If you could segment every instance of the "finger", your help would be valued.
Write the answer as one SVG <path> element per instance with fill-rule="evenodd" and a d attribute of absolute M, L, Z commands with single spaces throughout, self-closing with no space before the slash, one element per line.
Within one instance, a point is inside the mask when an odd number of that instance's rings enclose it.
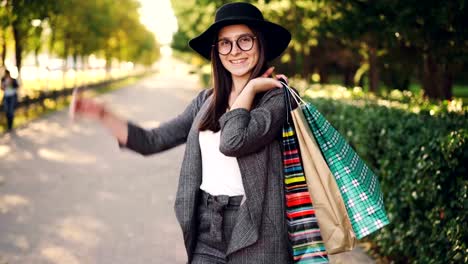
<path fill-rule="evenodd" d="M 281 79 L 287 80 L 287 77 L 283 74 L 278 74 L 276 75 L 275 75 L 277 79 L 283 78 Z"/>
<path fill-rule="evenodd" d="M 283 86 L 283 85 L 279 80 L 275 80 L 275 86 L 278 88 L 282 88 Z"/>
<path fill-rule="evenodd" d="M 263 75 L 262 73 L 262 77 L 266 77 L 270 76 L 273 72 L 275 68 L 276 67 L 271 67 L 267 69 Z"/>
<path fill-rule="evenodd" d="M 279 74 L 275 76 L 277 80 L 278 79 L 282 79 L 285 80 L 286 84 L 288 84 L 288 79 L 285 75 L 281 74 Z"/>

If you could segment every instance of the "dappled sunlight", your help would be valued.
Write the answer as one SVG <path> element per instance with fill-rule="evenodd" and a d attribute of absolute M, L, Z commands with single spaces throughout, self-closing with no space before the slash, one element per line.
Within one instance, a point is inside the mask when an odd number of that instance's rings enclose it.
<path fill-rule="evenodd" d="M 7 161 L 13 162 L 20 161 L 29 161 L 34 159 L 34 155 L 29 151 L 24 150 L 18 151 L 16 148 L 15 151 L 10 154 L 11 155 L 6 156 L 4 160 Z"/>
<path fill-rule="evenodd" d="M 49 139 L 64 138 L 70 135 L 68 124 L 63 124 L 56 122 L 51 122 L 48 120 L 38 120 L 40 121 L 30 123 L 27 129 L 21 129 L 16 132 L 19 137 L 26 138 L 36 143 L 42 144 L 47 143 Z"/>
<path fill-rule="evenodd" d="M 0 195 L 0 212 L 4 214 L 8 213 L 10 211 L 15 208 L 28 206 L 30 205 L 30 201 L 24 197 L 23 196 L 10 194 L 5 194 L 7 195 Z"/>
<path fill-rule="evenodd" d="M 92 248 L 97 246 L 101 239 L 98 235 L 99 232 L 106 230 L 106 228 L 104 224 L 95 218 L 90 217 L 86 216 L 77 216 L 75 217 L 68 217 L 61 221 L 58 226 L 57 234 L 65 240 L 77 243 L 88 248 Z"/>
<path fill-rule="evenodd" d="M 45 248 L 41 251 L 41 255 L 50 261 L 54 264 L 80 264 L 80 263 L 77 257 L 73 255 L 70 251 L 62 247 L 54 246 L 50 246 Z"/>
<path fill-rule="evenodd" d="M 0 158 L 3 162 L 7 162 L 22 160 L 32 160 L 34 157 L 32 153 L 22 146 L 27 144 L 29 148 L 30 143 L 26 140 L 22 139 L 18 136 L 18 132 L 14 132 L 17 134 L 11 134 L 1 137 L 0 138 Z"/>
<path fill-rule="evenodd" d="M 5 157 L 10 153 L 11 149 L 9 146 L 5 145 L 0 145 L 0 158 L 4 158 Z"/>
<path fill-rule="evenodd" d="M 31 247 L 30 243 L 25 235 L 8 235 L 7 238 L 8 242 L 9 242 L 20 250 L 25 251 L 29 250 Z"/>
<path fill-rule="evenodd" d="M 96 162 L 97 158 L 96 156 L 70 149 L 66 151 L 60 150 L 56 150 L 49 148 L 39 148 L 37 151 L 38 156 L 44 159 L 52 161 L 69 163 L 78 164 L 91 164 Z"/>

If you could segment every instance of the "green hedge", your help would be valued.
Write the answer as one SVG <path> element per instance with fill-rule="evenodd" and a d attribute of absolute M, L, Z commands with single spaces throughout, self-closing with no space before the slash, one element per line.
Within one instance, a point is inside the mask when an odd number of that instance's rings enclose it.
<path fill-rule="evenodd" d="M 370 237 L 379 255 L 398 263 L 468 263 L 468 251 L 467 247 L 468 235 L 468 202 L 468 175 L 466 167 L 468 166 L 468 116 L 466 111 L 455 113 L 440 111 L 435 114 L 430 110 L 422 110 L 418 113 L 383 105 L 378 99 L 368 100 L 352 98 L 339 99 L 321 98 L 305 98 L 318 108 L 324 115 L 342 134 L 379 177 L 384 196 L 384 200 L 391 224 Z"/>

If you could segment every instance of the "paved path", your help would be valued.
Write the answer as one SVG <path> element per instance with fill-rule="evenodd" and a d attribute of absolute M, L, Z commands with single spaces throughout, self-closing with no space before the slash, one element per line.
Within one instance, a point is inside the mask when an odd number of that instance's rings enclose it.
<path fill-rule="evenodd" d="M 81 264 L 88 263 L 121 264 L 158 263 L 184 263 L 186 259 L 181 235 L 173 210 L 174 198 L 183 151 L 183 146 L 146 158 L 127 151 L 120 151 L 116 143 L 103 128 L 92 122 L 69 123 L 66 111 L 60 111 L 46 116 L 18 129 L 12 134 L 0 134 L 0 264 L 24 263 Z M 195 77 L 187 75 L 187 68 L 167 62 L 162 73 L 145 79 L 134 85 L 115 91 L 100 98 L 111 106 L 114 110 L 144 126 L 151 127 L 179 113 L 197 93 L 198 82 Z M 374 263 L 360 249 L 346 255 L 334 263 Z"/>

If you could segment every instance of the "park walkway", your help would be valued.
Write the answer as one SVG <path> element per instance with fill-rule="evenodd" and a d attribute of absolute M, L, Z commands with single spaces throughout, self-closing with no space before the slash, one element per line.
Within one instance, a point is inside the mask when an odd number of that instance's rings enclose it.
<path fill-rule="evenodd" d="M 67 111 L 60 111 L 43 117 L 17 129 L 14 133 L 0 135 L 0 264 L 25 263 L 79 264 L 88 263 L 120 264 L 159 263 L 184 263 L 186 259 L 182 238 L 173 210 L 174 198 L 184 146 L 145 158 L 128 151 L 120 151 L 116 143 L 103 128 L 92 122 L 82 121 L 73 124 L 68 120 Z M 160 74 L 149 77 L 135 84 L 99 97 L 117 112 L 146 127 L 152 127 L 180 113 L 196 94 L 199 87 L 196 76 L 188 75 L 188 66 L 169 60 L 161 63 L 163 67 Z M 338 257 L 333 263 L 374 263 L 358 249 Z"/>

